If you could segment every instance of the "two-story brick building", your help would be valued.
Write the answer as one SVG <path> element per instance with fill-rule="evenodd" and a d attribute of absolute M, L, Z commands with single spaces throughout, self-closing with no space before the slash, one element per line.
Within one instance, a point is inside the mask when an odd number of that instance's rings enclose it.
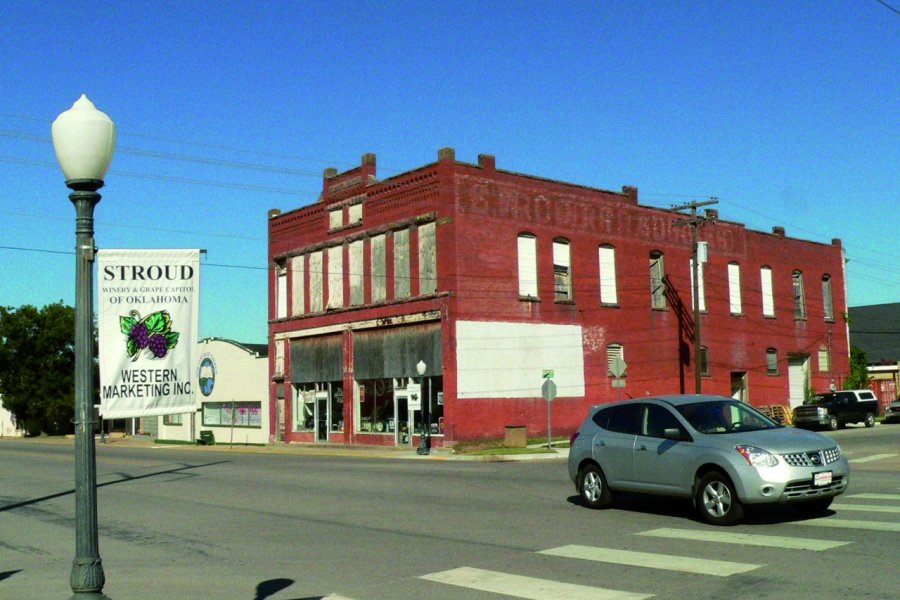
<path fill-rule="evenodd" d="M 377 179 L 375 155 L 364 155 L 360 166 L 341 173 L 327 168 L 318 201 L 290 212 L 270 211 L 269 225 L 272 439 L 291 441 L 394 445 L 416 444 L 424 423 L 437 446 L 472 438 L 502 436 L 507 425 L 526 425 L 531 436 L 547 433 L 547 405 L 541 394 L 542 377 L 551 370 L 558 395 L 551 405 L 553 433 L 572 432 L 591 404 L 644 395 L 694 391 L 695 369 L 691 229 L 683 214 L 639 204 L 637 188 L 607 191 L 496 169 L 494 156 L 480 155 L 476 165 L 456 161 L 453 149 L 441 149 L 437 162 L 382 180 Z M 719 220 L 699 228 L 698 290 L 701 330 L 700 368 L 703 392 L 735 396 L 756 405 L 799 404 L 809 389 L 825 389 L 848 371 L 844 257 L 839 239 L 829 245 L 790 238 L 777 226 L 771 234 L 749 230 L 739 223 Z M 619 383 L 611 372 L 618 356 L 628 366 Z"/>

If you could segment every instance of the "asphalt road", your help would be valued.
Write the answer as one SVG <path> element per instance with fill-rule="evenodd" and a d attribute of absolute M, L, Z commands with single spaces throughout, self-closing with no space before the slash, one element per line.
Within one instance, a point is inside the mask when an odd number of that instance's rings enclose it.
<path fill-rule="evenodd" d="M 114 600 L 151 599 L 328 600 L 498 600 L 509 597 L 554 600 L 648 598 L 895 599 L 900 588 L 900 425 L 856 428 L 831 433 L 854 462 L 850 489 L 824 518 L 805 520 L 789 507 L 751 514 L 747 523 L 731 528 L 714 528 L 695 521 L 687 502 L 636 497 L 622 497 L 613 509 L 595 512 L 580 506 L 562 460 L 499 463 L 387 459 L 300 452 L 228 451 L 227 447 L 199 448 L 98 445 L 100 549 L 107 581 L 103 591 Z M 74 513 L 72 444 L 0 439 L 0 600 L 69 598 L 68 578 L 74 551 Z"/>

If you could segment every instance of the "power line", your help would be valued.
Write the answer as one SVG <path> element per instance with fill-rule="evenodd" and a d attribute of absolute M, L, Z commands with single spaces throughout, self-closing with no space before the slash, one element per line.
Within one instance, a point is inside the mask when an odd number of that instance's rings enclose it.
<path fill-rule="evenodd" d="M 875 0 L 879 3 L 890 10 L 899 15 L 900 15 L 900 11 L 889 4 L 884 0 Z"/>

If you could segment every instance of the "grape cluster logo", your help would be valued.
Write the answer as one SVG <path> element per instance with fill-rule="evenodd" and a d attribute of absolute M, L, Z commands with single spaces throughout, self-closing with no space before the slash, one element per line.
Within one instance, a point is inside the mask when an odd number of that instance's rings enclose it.
<path fill-rule="evenodd" d="M 177 346 L 180 334 L 172 329 L 172 320 L 168 311 L 163 310 L 152 313 L 143 318 L 133 309 L 128 315 L 120 315 L 119 319 L 121 332 L 127 336 L 126 347 L 126 354 L 135 362 L 142 353 L 151 360 L 161 359 L 165 357 L 169 351 Z"/>

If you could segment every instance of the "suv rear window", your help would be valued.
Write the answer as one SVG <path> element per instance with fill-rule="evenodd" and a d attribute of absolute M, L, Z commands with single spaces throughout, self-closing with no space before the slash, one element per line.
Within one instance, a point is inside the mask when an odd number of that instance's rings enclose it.
<path fill-rule="evenodd" d="M 640 429 L 640 420 L 642 405 L 639 403 L 614 406 L 600 410 L 594 416 L 593 420 L 600 427 L 609 431 L 637 435 Z"/>

